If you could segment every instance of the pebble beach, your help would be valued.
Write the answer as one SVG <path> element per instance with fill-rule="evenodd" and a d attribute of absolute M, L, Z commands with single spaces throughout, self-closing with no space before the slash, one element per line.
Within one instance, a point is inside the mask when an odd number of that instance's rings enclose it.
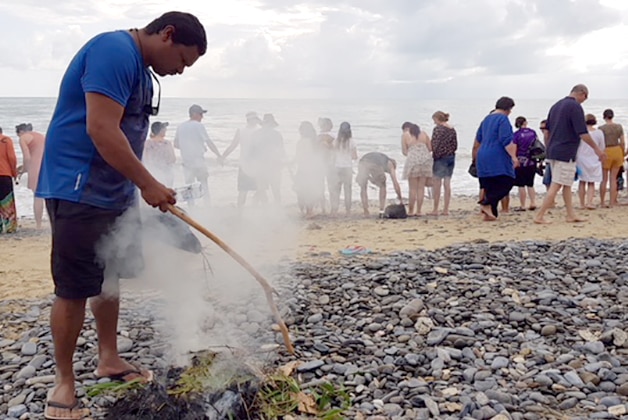
<path fill-rule="evenodd" d="M 290 331 L 297 355 L 288 355 L 259 288 L 252 279 L 244 279 L 251 287 L 229 296 L 234 280 L 227 256 L 203 238 L 214 273 L 197 298 L 212 308 L 195 313 L 195 324 L 179 322 L 168 293 L 153 287 L 124 285 L 118 344 L 124 357 L 154 370 L 158 377 L 181 360 L 181 352 L 211 346 L 242 349 L 249 364 L 276 368 L 298 360 L 296 376 L 304 389 L 327 381 L 347 390 L 353 403 L 343 416 L 358 419 L 628 419 L 628 226 L 620 222 L 626 207 L 587 211 L 588 223 L 566 224 L 561 206 L 550 213 L 551 226 L 532 225 L 533 212 L 510 212 L 494 223 L 483 223 L 472 198 L 454 199 L 451 215 L 394 221 L 356 218 L 297 220 L 267 228 L 263 239 L 272 245 L 245 247 L 243 254 L 261 267 L 278 292 L 277 303 Z M 17 235 L 0 237 L 0 418 L 20 419 L 41 418 L 47 391 L 53 382 L 52 340 L 48 323 L 53 291 L 49 271 L 49 231 L 37 232 L 24 220 Z M 105 418 L 114 396 L 87 397 L 86 391 L 97 382 L 93 374 L 97 352 L 93 319 L 89 312 L 75 358 L 79 397 L 95 418 Z M 209 225 L 229 241 L 228 223 Z M 352 246 L 364 247 L 362 255 L 344 255 L 339 251 Z M 192 341 L 181 332 L 182 324 L 194 330 Z M 190 317 L 189 308 L 179 307 L 180 318 Z"/>

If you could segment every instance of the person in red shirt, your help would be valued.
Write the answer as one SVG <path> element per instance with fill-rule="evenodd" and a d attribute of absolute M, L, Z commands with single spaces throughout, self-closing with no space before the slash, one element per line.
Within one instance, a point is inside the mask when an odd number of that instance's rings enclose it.
<path fill-rule="evenodd" d="M 17 159 L 14 148 L 13 143 L 11 138 L 3 134 L 1 127 L 0 129 L 0 233 L 14 233 L 17 228 L 17 217 L 13 189 L 13 182 L 17 177 Z"/>

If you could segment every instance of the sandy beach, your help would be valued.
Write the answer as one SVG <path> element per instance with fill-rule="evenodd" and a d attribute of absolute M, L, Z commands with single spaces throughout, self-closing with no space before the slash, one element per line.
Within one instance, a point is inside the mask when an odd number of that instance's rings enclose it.
<path fill-rule="evenodd" d="M 296 220 L 296 224 L 290 224 L 290 234 L 295 237 L 295 241 L 284 241 L 274 248 L 272 254 L 277 259 L 296 256 L 297 260 L 310 260 L 314 258 L 348 258 L 339 252 L 343 249 L 354 246 L 362 246 L 374 255 L 406 250 L 426 249 L 432 250 L 463 242 L 500 242 L 534 240 L 557 241 L 570 238 L 622 239 L 628 237 L 628 224 L 624 222 L 627 207 L 619 207 L 611 209 L 579 210 L 579 214 L 588 218 L 588 222 L 573 224 L 565 222 L 564 208 L 560 202 L 547 218 L 554 223 L 547 225 L 536 225 L 532 223 L 534 212 L 530 211 L 519 212 L 515 211 L 517 201 L 512 196 L 510 213 L 501 215 L 497 222 L 482 222 L 473 197 L 458 197 L 452 200 L 450 216 L 426 216 L 401 220 L 381 220 L 374 217 L 366 218 L 360 216 L 355 205 L 352 217 L 339 217 L 335 219 L 320 216 L 312 220 Z M 48 229 L 36 231 L 31 220 L 22 220 L 18 234 L 0 236 L 0 300 L 37 298 L 50 295 L 53 290 L 50 274 L 50 233 Z M 279 238 L 285 236 L 280 227 L 272 232 Z M 203 245 L 212 246 L 207 239 L 201 238 Z M 429 199 L 424 206 L 424 211 L 431 208 Z M 216 251 L 216 258 L 229 258 Z M 271 238 L 268 242 L 279 243 Z"/>

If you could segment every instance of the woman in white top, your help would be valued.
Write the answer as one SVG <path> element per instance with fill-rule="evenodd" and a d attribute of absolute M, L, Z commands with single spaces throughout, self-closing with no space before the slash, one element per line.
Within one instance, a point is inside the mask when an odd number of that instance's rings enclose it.
<path fill-rule="evenodd" d="M 332 216 L 336 215 L 339 209 L 340 193 L 343 188 L 346 214 L 349 215 L 351 210 L 352 196 L 352 169 L 353 161 L 357 159 L 357 150 L 355 142 L 352 138 L 351 128 L 349 122 L 344 122 L 340 125 L 337 137 L 334 143 L 334 164 L 336 172 L 336 176 L 333 193 L 330 198 L 331 204 L 331 212 Z"/>
<path fill-rule="evenodd" d="M 576 159 L 579 177 L 579 185 L 578 192 L 581 209 L 596 209 L 593 203 L 595 192 L 595 183 L 601 183 L 603 180 L 603 169 L 602 164 L 592 148 L 583 141 L 580 141 Z M 601 150 L 605 147 L 604 133 L 595 127 L 597 122 L 596 117 L 592 114 L 587 114 L 585 118 L 588 131 L 591 137 Z"/>

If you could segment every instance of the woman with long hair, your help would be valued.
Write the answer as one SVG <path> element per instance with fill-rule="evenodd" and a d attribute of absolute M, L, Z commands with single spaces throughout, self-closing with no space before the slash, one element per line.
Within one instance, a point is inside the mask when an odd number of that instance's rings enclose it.
<path fill-rule="evenodd" d="M 403 179 L 408 180 L 409 188 L 408 215 L 412 217 L 420 216 L 425 193 L 425 189 L 428 179 L 432 177 L 433 163 L 431 142 L 429 137 L 425 132 L 421 131 L 418 125 L 414 124 L 410 124 L 402 137 L 402 152 L 406 158 L 403 173 Z"/>
<path fill-rule="evenodd" d="M 348 216 L 351 212 L 352 196 L 352 171 L 353 161 L 357 159 L 357 151 L 356 144 L 352 137 L 351 125 L 347 122 L 342 122 L 339 128 L 338 134 L 334 143 L 334 163 L 335 171 L 334 190 L 331 199 L 331 212 L 332 216 L 336 216 L 339 208 L 341 190 L 345 191 L 344 192 L 345 211 Z"/>
<path fill-rule="evenodd" d="M 458 146 L 456 130 L 448 124 L 449 114 L 442 111 L 437 111 L 431 116 L 435 125 L 432 134 L 432 155 L 434 160 L 433 169 L 433 181 L 432 186 L 433 190 L 434 206 L 431 215 L 438 215 L 440 197 L 441 185 L 444 187 L 444 205 L 442 215 L 448 215 L 451 196 L 451 180 L 455 164 L 455 155 Z"/>

